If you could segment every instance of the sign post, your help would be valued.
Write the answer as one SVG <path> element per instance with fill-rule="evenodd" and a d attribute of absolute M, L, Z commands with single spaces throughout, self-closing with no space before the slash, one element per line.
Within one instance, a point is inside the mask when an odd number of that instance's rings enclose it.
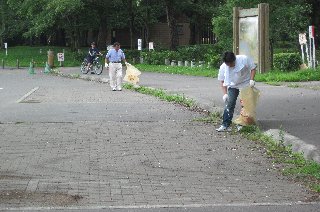
<path fill-rule="evenodd" d="M 138 39 L 138 50 L 142 50 L 142 39 Z"/>
<path fill-rule="evenodd" d="M 305 60 L 304 49 L 304 45 L 307 45 L 307 42 L 306 33 L 300 33 L 299 36 L 299 43 L 301 47 L 301 51 L 303 64 L 305 64 Z M 309 58 L 307 50 L 306 49 L 307 57 L 308 58 Z M 306 47 L 307 49 L 307 46 Z"/>
<path fill-rule="evenodd" d="M 141 51 L 142 49 L 142 39 L 138 39 L 138 50 Z M 143 56 L 142 58 L 140 53 L 140 62 L 142 65 L 143 61 Z"/>
<path fill-rule="evenodd" d="M 8 48 L 8 44 L 6 43 L 4 43 L 4 46 L 6 50 L 6 57 L 8 55 L 7 48 Z"/>
<path fill-rule="evenodd" d="M 59 63 L 60 61 L 60 66 L 63 66 L 64 58 L 64 53 L 57 53 L 58 61 Z"/>
<path fill-rule="evenodd" d="M 149 50 L 154 50 L 154 43 L 153 42 L 149 42 Z"/>
<path fill-rule="evenodd" d="M 309 52 L 310 58 L 308 66 L 314 68 L 316 67 L 315 48 L 315 31 L 314 26 L 309 26 Z"/>

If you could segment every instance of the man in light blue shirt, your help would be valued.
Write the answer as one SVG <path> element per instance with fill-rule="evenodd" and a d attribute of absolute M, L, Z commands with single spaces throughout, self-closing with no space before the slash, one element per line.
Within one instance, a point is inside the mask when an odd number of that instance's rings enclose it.
<path fill-rule="evenodd" d="M 109 69 L 110 85 L 112 89 L 112 91 L 117 91 L 115 90 L 121 91 L 122 89 L 122 76 L 123 78 L 122 69 L 122 65 L 121 61 L 126 62 L 125 56 L 123 52 L 120 48 L 120 43 L 117 42 L 113 44 L 113 49 L 110 49 L 107 54 L 106 57 L 106 63 L 108 63 Z"/>

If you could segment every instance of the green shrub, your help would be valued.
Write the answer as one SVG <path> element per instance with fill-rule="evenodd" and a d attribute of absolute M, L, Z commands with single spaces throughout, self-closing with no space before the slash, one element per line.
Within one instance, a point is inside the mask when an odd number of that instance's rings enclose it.
<path fill-rule="evenodd" d="M 186 61 L 186 60 L 190 61 L 192 60 L 197 61 L 201 61 L 212 62 L 213 66 L 215 66 L 219 63 L 218 60 L 218 56 L 214 56 L 222 53 L 218 51 L 221 49 L 219 48 L 214 45 L 210 44 L 211 45 L 199 45 L 183 46 L 179 47 L 177 51 L 162 50 L 148 51 L 143 51 L 142 50 L 141 55 L 144 59 L 144 63 L 156 65 L 164 64 L 165 59 L 169 59 L 171 62 L 172 60 L 179 61 Z"/>
<path fill-rule="evenodd" d="M 82 62 L 87 55 L 88 53 L 87 52 L 79 51 L 80 52 L 76 51 L 78 52 L 72 52 L 72 55 L 75 61 Z"/>
<path fill-rule="evenodd" d="M 164 63 L 165 59 L 168 58 L 168 53 L 169 55 L 170 51 L 144 51 L 140 53 L 144 60 L 144 63 L 155 65 L 165 64 Z"/>
<path fill-rule="evenodd" d="M 221 64 L 222 64 L 220 55 L 210 55 L 212 56 L 208 58 L 211 58 L 207 61 L 209 61 L 209 66 L 213 68 L 219 68 Z"/>
<path fill-rule="evenodd" d="M 140 52 L 142 51 L 136 50 L 125 49 L 123 50 L 127 60 L 129 61 L 133 61 L 134 60 L 139 61 L 140 56 Z"/>
<path fill-rule="evenodd" d="M 288 71 L 292 71 L 297 70 L 299 69 L 302 62 L 299 53 L 281 53 L 277 54 L 274 54 L 274 59 L 273 63 L 274 65 L 274 69 L 280 70 L 285 72 Z"/>

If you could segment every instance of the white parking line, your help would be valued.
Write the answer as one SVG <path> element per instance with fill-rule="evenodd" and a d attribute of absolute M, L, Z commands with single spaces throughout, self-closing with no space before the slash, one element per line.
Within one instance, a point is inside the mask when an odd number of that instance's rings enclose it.
<path fill-rule="evenodd" d="M 17 100 L 17 103 L 20 103 L 21 102 L 33 93 L 40 88 L 38 87 L 33 88 L 31 91 L 30 91 L 24 95 L 24 96 Z"/>

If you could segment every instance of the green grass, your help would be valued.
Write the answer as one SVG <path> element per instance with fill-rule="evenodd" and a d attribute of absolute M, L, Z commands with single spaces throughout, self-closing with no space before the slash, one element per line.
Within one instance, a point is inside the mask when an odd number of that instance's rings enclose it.
<path fill-rule="evenodd" d="M 257 73 L 255 79 L 258 82 L 265 82 L 269 84 L 280 85 L 282 84 L 279 82 L 292 82 L 315 81 L 320 81 L 320 68 L 316 69 L 316 70 L 312 69 L 300 70 L 291 72 L 273 71 L 266 73 L 261 74 Z M 176 74 L 187 75 L 197 76 L 210 77 L 217 77 L 218 73 L 218 69 L 208 68 L 193 67 L 195 68 L 188 67 L 184 67 L 159 65 L 137 64 L 135 66 L 142 71 L 162 73 Z"/>
<path fill-rule="evenodd" d="M 201 67 L 184 67 L 174 66 L 158 65 L 138 64 L 135 65 L 139 70 L 144 71 L 150 72 L 165 73 L 173 74 L 188 75 L 196 76 L 213 77 L 217 77 L 218 73 L 218 71 L 217 69 Z"/>
<path fill-rule="evenodd" d="M 149 95 L 154 96 L 162 100 L 168 101 L 169 102 L 173 102 L 184 106 L 188 108 L 195 108 L 196 105 L 194 100 L 187 98 L 183 95 L 177 94 L 169 94 L 162 89 L 155 89 L 142 86 L 140 86 L 136 87 L 131 84 L 130 84 L 127 83 L 122 86 L 126 89 L 128 89 L 136 91 L 140 93 Z"/>
<path fill-rule="evenodd" d="M 318 69 L 310 69 L 295 71 L 291 72 L 271 71 L 267 73 L 261 74 L 256 74 L 255 80 L 261 82 L 294 82 L 313 81 L 319 81 L 320 79 L 320 68 L 316 68 Z"/>
<path fill-rule="evenodd" d="M 6 67 L 17 67 L 17 58 L 19 61 L 20 67 L 29 67 L 31 61 L 33 60 L 35 63 L 35 67 L 44 67 L 47 60 L 47 51 L 50 49 L 54 51 L 55 58 L 54 62 L 55 66 L 59 66 L 56 54 L 65 50 L 65 59 L 64 66 L 68 67 L 72 67 L 79 66 L 81 62 L 76 57 L 74 52 L 70 51 L 70 49 L 65 47 L 60 47 L 38 46 L 32 47 L 26 46 L 22 46 L 10 47 L 9 45 L 8 52 L 8 56 L 5 55 L 5 49 L 0 49 L 0 62 L 4 61 Z M 271 71 L 267 73 L 261 74 L 257 73 L 255 80 L 259 82 L 265 82 L 269 84 L 275 83 L 286 82 L 320 81 L 320 68 L 315 70 L 311 69 L 302 70 L 291 72 Z M 197 67 L 184 67 L 160 65 L 136 64 L 135 66 L 142 71 L 175 74 L 198 76 L 209 77 L 217 77 L 218 73 L 218 69 L 202 67 L 203 68 Z M 88 48 L 85 47 L 81 49 L 84 52 L 86 52 Z M 42 53 L 39 53 L 41 49 Z M 281 50 L 282 53 L 285 50 Z"/>
<path fill-rule="evenodd" d="M 57 59 L 57 53 L 62 53 L 65 49 L 65 59 L 64 66 L 71 67 L 76 66 L 80 66 L 80 62 L 75 59 L 74 52 L 70 51 L 70 49 L 66 47 L 61 47 L 39 46 L 35 47 L 23 46 L 18 46 L 14 47 L 8 47 L 8 55 L 5 54 L 5 49 L 0 49 L 0 61 L 2 66 L 2 61 L 3 59 L 6 67 L 16 67 L 18 58 L 20 67 L 28 67 L 33 59 L 35 67 L 44 67 L 48 59 L 47 52 L 50 49 L 54 51 L 54 59 L 55 57 L 54 64 L 55 66 L 59 66 L 60 64 Z M 83 51 L 87 51 L 87 48 L 84 48 Z"/>

